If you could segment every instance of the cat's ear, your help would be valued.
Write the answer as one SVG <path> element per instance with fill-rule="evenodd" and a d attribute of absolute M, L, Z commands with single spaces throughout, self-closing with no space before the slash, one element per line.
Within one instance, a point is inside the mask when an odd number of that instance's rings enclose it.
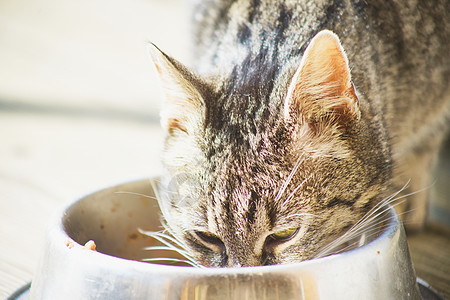
<path fill-rule="evenodd" d="M 162 127 L 170 133 L 181 131 L 187 133 L 191 131 L 196 122 L 203 107 L 203 100 L 199 92 L 192 83 L 194 76 L 185 66 L 168 56 L 153 44 L 149 44 L 149 50 L 158 76 L 165 100 L 161 112 L 161 121 Z"/>
<path fill-rule="evenodd" d="M 286 119 L 302 117 L 309 125 L 326 121 L 338 123 L 344 126 L 350 122 L 359 119 L 360 114 L 358 100 L 351 79 L 350 71 L 347 57 L 343 49 L 337 36 L 332 32 L 328 30 L 323 30 L 313 38 L 305 51 L 300 64 L 289 86 L 287 96 L 284 105 L 284 113 Z"/>

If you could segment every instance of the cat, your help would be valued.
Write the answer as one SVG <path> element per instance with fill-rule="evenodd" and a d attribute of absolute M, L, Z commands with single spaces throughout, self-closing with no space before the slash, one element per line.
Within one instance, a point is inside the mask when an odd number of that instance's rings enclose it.
<path fill-rule="evenodd" d="M 346 232 L 385 199 L 409 182 L 402 194 L 411 194 L 400 211 L 409 211 L 403 217 L 408 230 L 419 230 L 425 221 L 427 192 L 432 183 L 430 175 L 449 122 L 450 100 L 450 22 L 450 1 L 346 1 L 228 0 L 200 2 L 194 9 L 195 39 L 193 68 L 188 68 L 153 45 L 149 46 L 165 98 L 160 121 L 166 133 L 162 158 L 164 170 L 160 185 L 160 204 L 167 230 L 195 263 L 212 267 L 235 267 L 291 263 L 311 259 Z"/>

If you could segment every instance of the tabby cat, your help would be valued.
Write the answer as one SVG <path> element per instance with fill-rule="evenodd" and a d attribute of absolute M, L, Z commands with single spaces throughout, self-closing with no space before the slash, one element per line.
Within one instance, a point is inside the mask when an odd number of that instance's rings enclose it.
<path fill-rule="evenodd" d="M 290 263 L 315 258 L 380 203 L 409 183 L 402 193 L 413 193 L 401 210 L 409 212 L 403 217 L 409 229 L 419 229 L 425 220 L 426 200 L 431 183 L 430 174 L 449 123 L 450 97 L 449 89 L 450 77 L 450 1 L 386 1 L 382 0 L 364 1 L 252 0 L 209 1 L 198 4 L 195 9 L 195 72 L 151 45 L 151 53 L 166 97 L 161 120 L 166 136 L 162 158 L 165 170 L 160 185 L 160 204 L 167 228 L 177 245 L 184 248 L 192 261 L 204 266 L 233 267 Z"/>

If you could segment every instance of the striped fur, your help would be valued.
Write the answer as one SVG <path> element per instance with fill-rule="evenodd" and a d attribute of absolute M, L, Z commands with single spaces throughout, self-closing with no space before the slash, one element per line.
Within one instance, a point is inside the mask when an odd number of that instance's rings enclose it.
<path fill-rule="evenodd" d="M 384 198 L 398 190 L 410 179 L 406 194 L 429 186 L 431 170 L 449 122 L 450 44 L 449 1 L 283 1 L 242 0 L 238 1 L 203 1 L 195 9 L 195 58 L 192 71 L 155 48 L 151 51 L 167 97 L 161 120 L 167 131 L 163 161 L 166 172 L 161 183 L 162 193 L 160 201 L 168 228 L 185 246 L 199 263 L 206 266 L 245 266 L 294 262 L 312 258 L 351 227 Z M 332 64 L 339 60 L 329 75 L 316 68 L 302 73 L 301 66 L 312 61 L 305 53 L 313 48 L 311 40 L 326 29 L 335 33 L 340 40 L 333 46 L 337 56 L 330 60 Z M 410 196 L 407 208 L 416 210 L 405 216 L 410 228 L 419 228 L 424 222 L 426 192 Z M 293 227 L 298 228 L 296 235 L 289 240 L 275 245 L 267 240 L 272 234 Z M 222 244 L 213 239 L 205 241 L 199 238 L 198 231 L 213 234 Z M 333 88 L 335 76 L 344 82 L 343 88 Z M 326 77 L 329 87 L 319 81 Z"/>

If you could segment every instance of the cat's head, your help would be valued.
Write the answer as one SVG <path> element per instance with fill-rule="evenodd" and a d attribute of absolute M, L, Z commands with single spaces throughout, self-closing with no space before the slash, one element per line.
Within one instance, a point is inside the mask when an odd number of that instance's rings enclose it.
<path fill-rule="evenodd" d="M 224 73 L 206 77 L 200 77 L 152 45 L 151 52 L 164 91 L 165 99 L 161 122 L 167 134 L 163 154 L 165 173 L 162 178 L 160 205 L 168 228 L 198 262 L 206 266 L 244 266 L 289 263 L 313 258 L 330 243 L 356 223 L 379 199 L 383 185 L 390 172 L 387 147 L 377 131 L 371 125 L 371 117 L 362 109 L 351 79 L 347 58 L 337 36 L 329 31 L 322 31 L 312 39 L 299 61 L 294 59 L 281 62 L 263 50 L 258 55 L 251 54 L 239 64 Z"/>

